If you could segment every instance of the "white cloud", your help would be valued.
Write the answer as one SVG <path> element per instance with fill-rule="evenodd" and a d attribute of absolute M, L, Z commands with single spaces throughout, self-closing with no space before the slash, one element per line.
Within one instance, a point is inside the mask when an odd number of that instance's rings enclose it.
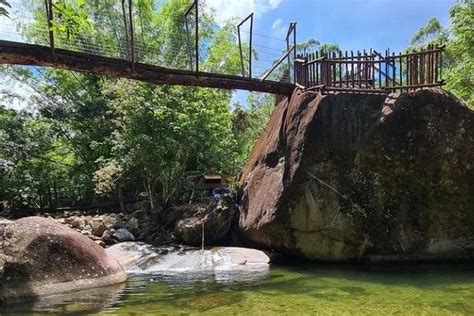
<path fill-rule="evenodd" d="M 206 0 L 205 2 L 208 9 L 212 7 L 215 11 L 215 18 L 217 23 L 220 24 L 229 19 L 235 17 L 243 18 L 254 12 L 255 16 L 257 17 L 261 16 L 269 11 L 273 10 L 279 7 L 279 6 L 283 0 Z"/>
<path fill-rule="evenodd" d="M 286 33 L 288 26 L 283 24 L 281 17 L 273 22 L 272 27 L 273 35 L 279 37 L 280 37 Z"/>
<path fill-rule="evenodd" d="M 272 25 L 272 29 L 275 30 L 280 27 L 281 27 L 282 21 L 282 19 L 280 18 L 276 20 L 275 20 Z"/>

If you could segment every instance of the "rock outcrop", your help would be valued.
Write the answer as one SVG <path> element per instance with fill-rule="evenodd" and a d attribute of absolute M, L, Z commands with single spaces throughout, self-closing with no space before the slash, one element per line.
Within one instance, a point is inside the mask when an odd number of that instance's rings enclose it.
<path fill-rule="evenodd" d="M 1 276 L 0 295 L 0 301 L 8 302 L 20 299 L 34 299 L 40 296 L 104 286 L 124 282 L 127 277 L 119 263 L 92 240 L 85 236 L 65 226 L 48 219 L 39 217 L 28 217 L 13 221 L 0 221 L 0 241 L 2 247 L 0 253 L 4 261 L 3 275 Z"/>
<path fill-rule="evenodd" d="M 278 250 L 282 252 L 315 260 L 331 261 L 378 260 L 424 260 L 474 257 L 474 113 L 464 104 L 451 95 L 440 90 L 431 89 L 388 96 L 347 94 L 323 95 L 310 92 L 295 92 L 289 101 L 284 99 L 274 110 L 269 125 L 254 147 L 250 158 L 241 175 L 241 210 L 239 223 L 241 236 L 249 245 Z"/>
<path fill-rule="evenodd" d="M 199 272 L 213 270 L 221 270 L 227 273 L 249 268 L 261 268 L 268 270 L 270 259 L 264 252 L 253 249 L 234 247 L 220 247 L 207 250 L 202 250 L 194 248 L 156 247 L 139 242 L 126 242 L 111 246 L 106 251 L 118 260 L 123 267 L 128 271 L 135 273 L 143 273 L 172 272 L 185 274 L 191 272 Z"/>
<path fill-rule="evenodd" d="M 229 232 L 236 212 L 234 202 L 231 197 L 227 195 L 224 195 L 212 200 L 206 209 L 199 211 L 191 216 L 177 221 L 175 227 L 175 233 L 177 238 L 181 241 L 189 245 L 200 246 L 202 241 L 203 228 L 204 230 L 204 239 L 205 245 L 214 245 L 222 243 Z"/>

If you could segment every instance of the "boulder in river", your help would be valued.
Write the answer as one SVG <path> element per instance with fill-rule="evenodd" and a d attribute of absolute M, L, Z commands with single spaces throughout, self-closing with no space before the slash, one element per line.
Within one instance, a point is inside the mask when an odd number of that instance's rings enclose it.
<path fill-rule="evenodd" d="M 161 272 L 165 273 L 176 272 L 199 272 L 205 270 L 223 270 L 228 271 L 245 269 L 268 270 L 270 259 L 264 252 L 254 249 L 234 247 L 219 247 L 208 250 L 199 250 L 195 248 L 156 247 L 139 242 L 126 242 L 109 247 L 106 251 L 111 255 L 116 258 L 127 271 L 135 273 L 148 273 Z"/>
<path fill-rule="evenodd" d="M 39 217 L 27 217 L 14 221 L 0 222 L 0 234 L 2 246 L 1 255 L 5 260 L 0 289 L 0 299 L 7 302 L 23 299 L 35 299 L 41 296 L 86 289 L 121 283 L 125 281 L 127 277 L 120 264 L 101 247 L 89 238 L 65 226 L 48 219 Z"/>
<path fill-rule="evenodd" d="M 120 242 L 135 241 L 135 238 L 133 234 L 126 229 L 124 228 L 119 228 L 113 233 L 113 237 L 117 239 Z"/>
<path fill-rule="evenodd" d="M 256 144 L 241 175 L 241 210 L 239 223 L 241 236 L 248 245 L 276 250 L 281 252 L 314 260 L 331 261 L 376 260 L 394 261 L 403 260 L 431 260 L 474 257 L 474 112 L 452 95 L 437 89 L 427 89 L 398 95 L 322 94 L 296 91 L 290 100 L 285 99 L 275 108 L 267 128 Z"/>
<path fill-rule="evenodd" d="M 230 196 L 224 195 L 219 197 L 214 198 L 208 206 L 203 212 L 199 212 L 190 217 L 179 220 L 176 224 L 175 229 L 176 237 L 185 243 L 191 245 L 202 245 L 203 228 L 204 230 L 204 239 L 205 245 L 211 245 L 223 242 L 230 230 L 236 211 L 235 203 Z"/>

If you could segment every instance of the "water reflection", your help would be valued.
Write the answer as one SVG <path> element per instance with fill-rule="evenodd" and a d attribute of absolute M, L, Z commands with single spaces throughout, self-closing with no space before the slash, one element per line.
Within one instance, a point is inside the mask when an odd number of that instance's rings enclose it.
<path fill-rule="evenodd" d="M 245 314 L 252 315 L 289 314 L 293 315 L 310 314 L 330 315 L 339 314 L 400 314 L 407 315 L 420 314 L 431 315 L 474 314 L 474 270 L 472 265 L 404 266 L 357 268 L 346 266 L 324 266 L 313 264 L 302 263 L 297 265 L 272 266 L 271 270 L 244 266 L 239 269 L 219 269 L 195 271 L 158 271 L 148 274 L 133 274 L 125 285 L 115 293 L 109 288 L 78 292 L 68 297 L 47 298 L 37 302 L 8 310 L 22 314 L 29 313 L 78 313 L 155 315 L 174 314 Z M 8 314 L 1 310 L 0 314 Z"/>
<path fill-rule="evenodd" d="M 131 273 L 131 275 L 135 281 L 154 282 L 162 282 L 171 286 L 177 286 L 196 283 L 197 282 L 208 282 L 220 284 L 229 284 L 236 283 L 252 285 L 260 284 L 264 280 L 267 278 L 270 272 L 269 265 L 244 266 L 233 267 L 232 269 L 207 269 L 192 271 L 156 271 L 145 274 L 142 272 Z"/>
<path fill-rule="evenodd" d="M 87 290 L 79 291 L 57 295 L 46 296 L 33 300 L 10 304 L 7 301 L 5 306 L 0 307 L 0 315 L 34 313 L 32 314 L 55 313 L 65 314 L 76 313 L 94 313 L 111 307 L 119 300 L 127 284 L 122 284 L 99 288 L 92 288 Z"/>

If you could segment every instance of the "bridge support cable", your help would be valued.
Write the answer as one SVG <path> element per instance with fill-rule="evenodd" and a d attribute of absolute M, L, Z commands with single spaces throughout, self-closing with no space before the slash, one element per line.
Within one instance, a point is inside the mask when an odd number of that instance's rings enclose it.
<path fill-rule="evenodd" d="M 290 36 L 293 35 L 292 39 L 293 41 L 293 48 L 294 46 L 293 53 L 293 60 L 296 60 L 296 22 L 291 22 L 288 29 L 286 37 L 287 52 L 288 51 L 290 50 Z M 289 53 L 287 57 L 288 61 L 288 73 L 291 77 L 291 67 L 292 66 L 290 54 Z M 293 66 L 293 82 L 296 82 L 296 71 Z M 290 82 L 291 80 L 291 78 L 290 77 Z"/>
<path fill-rule="evenodd" d="M 245 71 L 243 59 L 242 43 L 241 38 L 241 27 L 246 21 L 250 20 L 249 44 L 248 59 L 248 77 L 252 79 L 252 52 L 253 46 L 252 48 L 253 26 L 253 19 L 254 13 L 252 12 L 251 14 L 238 24 L 237 28 L 238 30 L 238 34 L 239 50 L 240 54 L 241 70 L 242 76 L 245 77 Z"/>
<path fill-rule="evenodd" d="M 189 86 L 195 86 L 233 90 L 237 89 L 286 95 L 290 95 L 296 87 L 292 84 L 267 80 L 262 83 L 259 79 L 244 78 L 240 76 L 201 72 L 197 73 L 193 70 L 187 70 L 173 69 L 139 63 L 135 63 L 135 72 L 131 71 L 129 62 L 123 59 L 107 57 L 57 48 L 54 61 L 51 55 L 49 47 L 40 45 L 11 42 L 0 40 L 0 64 L 28 65 L 32 66 L 51 67 L 81 72 L 85 72 L 137 80 L 154 84 L 163 84 Z"/>
<path fill-rule="evenodd" d="M 191 48 L 190 31 L 189 22 L 189 18 L 194 8 L 194 18 L 195 22 L 194 25 L 195 37 L 194 41 L 195 51 L 195 70 L 197 74 L 199 71 L 199 26 L 198 28 L 199 22 L 199 10 L 198 6 L 199 6 L 198 0 L 194 0 L 190 7 L 186 11 L 184 15 L 186 28 L 187 40 L 188 55 L 190 59 L 190 64 L 192 67 Z"/>
<path fill-rule="evenodd" d="M 51 49 L 51 53 L 54 60 L 55 50 L 54 33 L 52 29 L 53 23 L 53 6 L 52 1 L 54 0 L 45 0 L 46 17 L 47 19 L 49 38 L 49 44 Z"/>
<path fill-rule="evenodd" d="M 132 65 L 132 71 L 135 71 L 135 59 L 134 30 L 133 19 L 132 4 L 132 0 L 128 0 L 128 5 L 129 23 L 129 27 L 130 39 L 129 43 L 130 57 L 131 67 Z"/>
<path fill-rule="evenodd" d="M 296 50 L 296 45 L 292 45 L 279 60 L 275 63 L 274 64 L 271 69 L 266 72 L 260 80 L 261 82 L 265 81 L 268 77 L 284 60 L 289 57 L 292 52 Z"/>

